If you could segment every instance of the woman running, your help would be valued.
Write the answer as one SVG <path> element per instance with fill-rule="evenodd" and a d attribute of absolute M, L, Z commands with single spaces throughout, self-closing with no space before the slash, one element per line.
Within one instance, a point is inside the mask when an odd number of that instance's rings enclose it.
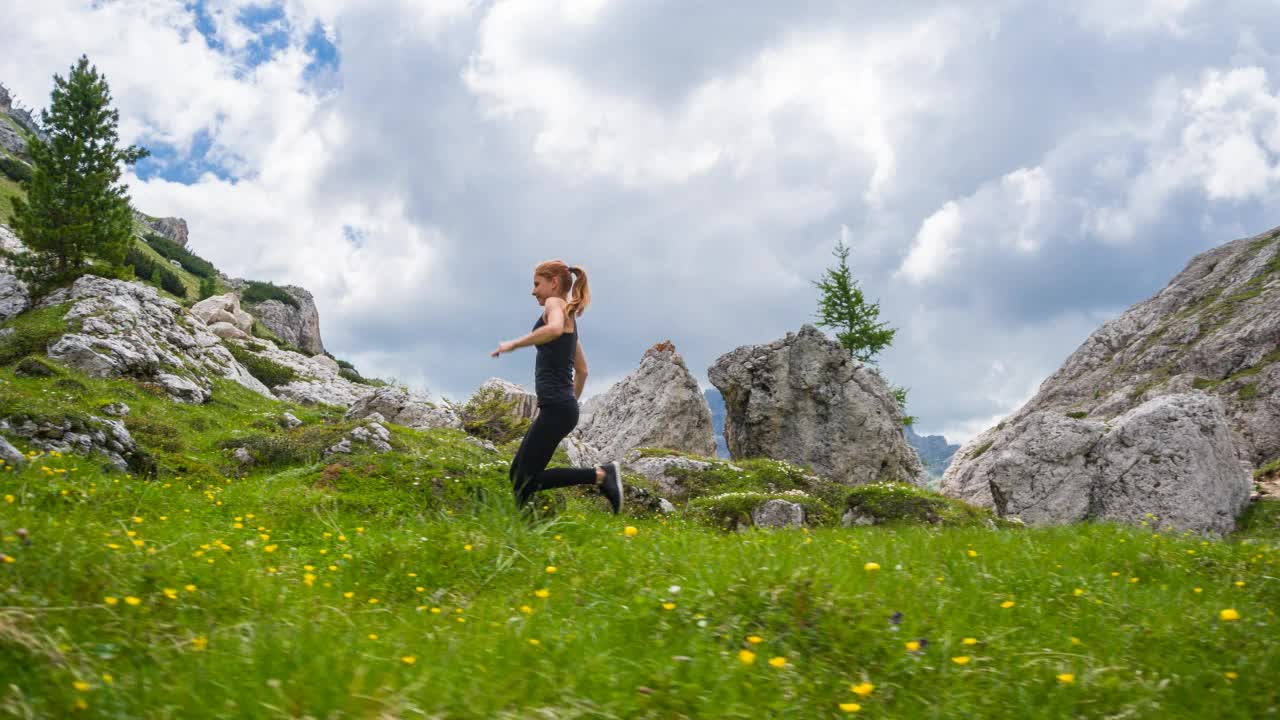
<path fill-rule="evenodd" d="M 517 506 L 523 510 L 537 491 L 559 487 L 594 484 L 607 499 L 614 514 L 619 512 L 624 503 L 619 462 L 593 468 L 546 468 L 557 446 L 575 427 L 579 418 L 578 398 L 581 394 L 587 374 L 587 364 L 577 330 L 577 320 L 591 300 L 585 269 L 572 267 L 557 259 L 540 263 L 534 270 L 532 294 L 545 309 L 530 333 L 516 340 L 501 342 L 491 356 L 495 357 L 525 346 L 536 346 L 535 381 L 538 413 L 514 457 L 510 470 Z"/>

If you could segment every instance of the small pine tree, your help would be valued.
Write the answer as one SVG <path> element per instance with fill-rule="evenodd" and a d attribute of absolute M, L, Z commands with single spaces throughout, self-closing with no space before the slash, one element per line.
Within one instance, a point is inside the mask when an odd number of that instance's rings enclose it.
<path fill-rule="evenodd" d="M 823 280 L 814 283 L 821 292 L 817 326 L 835 329 L 838 342 L 860 361 L 874 363 L 874 356 L 892 343 L 896 330 L 877 320 L 879 315 L 879 303 L 867 302 L 847 263 L 849 248 L 841 241 L 832 253 L 838 260 L 836 267 L 827 269 Z M 898 405 L 905 413 L 907 389 L 893 386 L 891 390 Z M 913 425 L 915 418 L 908 415 L 903 420 L 905 425 Z"/>
<path fill-rule="evenodd" d="M 34 137 L 28 147 L 33 160 L 32 178 L 26 183 L 27 200 L 14 199 L 14 229 L 31 251 L 10 256 L 17 274 L 40 291 L 82 275 L 90 262 L 96 261 L 109 269 L 121 266 L 132 237 L 132 212 L 126 187 L 120 181 L 121 163 L 130 165 L 147 156 L 149 151 L 136 146 L 117 148 L 118 111 L 110 108 L 111 96 L 105 79 L 83 55 L 65 79 L 55 74 L 50 109 L 41 112 L 41 122 L 48 135 L 47 142 Z"/>
<path fill-rule="evenodd" d="M 827 269 L 823 280 L 812 283 L 821 290 L 817 326 L 836 329 L 837 341 L 852 353 L 855 359 L 866 362 L 874 362 L 874 356 L 892 342 L 896 329 L 887 328 L 887 323 L 877 323 L 879 303 L 867 303 L 847 263 L 849 248 L 842 242 L 837 244 L 833 254 L 838 260 L 837 267 Z"/>

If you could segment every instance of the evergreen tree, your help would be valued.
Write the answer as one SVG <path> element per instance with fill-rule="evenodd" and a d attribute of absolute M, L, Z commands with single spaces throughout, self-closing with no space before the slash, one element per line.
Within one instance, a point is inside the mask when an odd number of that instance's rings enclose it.
<path fill-rule="evenodd" d="M 26 185 L 27 201 L 15 199 L 14 229 L 31 252 L 10 256 L 18 275 L 41 290 L 80 276 L 92 261 L 95 273 L 116 274 L 133 237 L 132 211 L 126 187 L 120 182 L 120 163 L 132 164 L 150 154 L 138 146 L 118 149 L 118 112 L 110 108 L 111 96 L 105 79 L 83 55 L 65 79 L 55 74 L 50 108 L 40 114 L 48 140 L 32 139 L 28 148 L 33 160 L 33 175 Z"/>
<path fill-rule="evenodd" d="M 892 343 L 896 330 L 877 320 L 879 315 L 879 303 L 867 302 L 847 263 L 849 248 L 841 241 L 832 253 L 837 259 L 837 266 L 826 270 L 823 281 L 815 282 L 821 293 L 817 326 L 835 329 L 838 342 L 860 361 L 874 363 L 874 356 Z M 906 413 L 907 389 L 895 386 L 890 388 L 898 405 Z M 903 419 L 904 425 L 913 425 L 915 418 L 906 414 Z"/>
<path fill-rule="evenodd" d="M 849 248 L 842 242 L 837 244 L 833 253 L 838 260 L 837 266 L 826 270 L 823 281 L 813 283 L 821 292 L 817 326 L 836 329 L 837 341 L 852 353 L 855 359 L 866 362 L 874 362 L 874 356 L 892 342 L 896 329 L 887 328 L 887 323 L 877 323 L 879 304 L 867 302 L 847 263 Z"/>

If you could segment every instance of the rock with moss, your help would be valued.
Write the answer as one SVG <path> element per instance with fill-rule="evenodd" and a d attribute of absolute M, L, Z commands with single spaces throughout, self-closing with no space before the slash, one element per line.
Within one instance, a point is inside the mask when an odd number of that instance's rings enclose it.
<path fill-rule="evenodd" d="M 735 458 L 759 456 L 777 458 L 807 466 L 823 476 L 849 485 L 888 480 L 923 483 L 926 478 L 917 454 L 905 439 L 902 411 L 876 367 L 855 360 L 846 349 L 807 323 L 800 331 L 768 344 L 742 347 L 720 357 L 708 371 L 709 381 L 719 389 L 725 401 L 725 437 L 730 454 Z"/>
<path fill-rule="evenodd" d="M 707 402 L 681 356 L 669 342 L 654 346 L 645 352 L 638 368 L 601 395 L 587 403 L 573 436 L 586 464 L 597 464 L 620 459 L 630 450 L 641 447 L 658 447 L 712 456 L 715 451 L 715 435 Z"/>
<path fill-rule="evenodd" d="M 741 530 L 756 526 L 758 518 L 767 523 L 784 523 L 768 527 L 797 527 L 794 523 L 797 517 L 804 526 L 824 526 L 834 524 L 837 515 L 831 505 L 802 491 L 792 490 L 780 492 L 738 491 L 696 498 L 690 501 L 685 507 L 686 512 L 693 518 L 725 530 Z"/>
<path fill-rule="evenodd" d="M 957 526 L 980 525 L 1000 525 L 992 512 L 920 487 L 901 483 L 875 483 L 856 487 L 848 494 L 841 520 L 843 527 L 889 524 L 919 524 Z"/>
<path fill-rule="evenodd" d="M 798 528 L 804 525 L 805 515 L 803 506 L 797 503 L 780 499 L 771 499 L 762 503 L 753 509 L 751 516 L 753 525 L 757 527 L 770 528 Z"/>
<path fill-rule="evenodd" d="M 312 355 L 323 355 L 325 350 L 321 336 L 319 314 L 312 294 L 301 286 L 270 286 L 276 296 L 258 300 L 256 294 L 243 295 L 242 302 L 246 310 L 255 317 L 268 329 L 283 341 Z M 256 285 L 252 282 L 239 279 L 230 279 L 227 284 L 243 293 Z"/>
<path fill-rule="evenodd" d="M 1198 392 L 1156 397 L 1107 424 L 1069 417 L 1053 410 L 1033 413 L 986 435 L 971 457 L 949 469 L 940 488 L 946 494 L 996 511 L 1001 517 L 1016 517 L 1030 524 L 1059 524 L 1093 519 L 1153 524 L 1159 527 L 1213 533 L 1229 533 L 1248 501 L 1251 484 L 1248 470 L 1235 445 L 1221 399 Z"/>
<path fill-rule="evenodd" d="M 20 451 L 7 440 L 0 435 L 0 459 L 12 466 L 17 467 L 25 463 L 26 458 Z"/>
<path fill-rule="evenodd" d="M 1033 397 L 1004 421 L 1011 427 L 1035 412 L 1085 413 L 1084 418 L 1109 422 L 1155 397 L 1201 390 L 1220 397 L 1236 442 L 1244 458 L 1256 466 L 1280 454 L 1280 378 L 1280 231 L 1279 227 L 1258 236 L 1236 240 L 1197 255 L 1162 290 L 1100 327 L 1043 383 Z M 975 448 L 1009 435 L 988 430 L 957 452 L 951 470 L 964 473 L 964 465 L 976 458 Z"/>

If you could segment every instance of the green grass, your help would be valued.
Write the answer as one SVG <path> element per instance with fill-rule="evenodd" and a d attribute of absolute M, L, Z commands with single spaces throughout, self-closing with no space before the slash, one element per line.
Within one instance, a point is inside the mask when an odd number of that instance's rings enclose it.
<path fill-rule="evenodd" d="M 85 457 L 43 455 L 18 469 L 0 470 L 0 552 L 13 559 L 0 567 L 0 709 L 19 717 L 86 717 L 524 718 L 529 717 L 838 717 L 841 703 L 858 702 L 867 717 L 1261 717 L 1277 705 L 1274 679 L 1280 672 L 1277 504 L 1255 505 L 1242 521 L 1243 533 L 1221 540 L 1103 524 L 1013 530 L 911 524 L 724 533 L 690 515 L 613 517 L 587 489 L 552 492 L 541 520 L 521 520 L 510 507 L 506 454 L 484 451 L 451 430 L 419 432 L 393 426 L 393 453 L 322 459 L 316 449 L 346 430 L 339 409 L 278 404 L 222 380 L 206 405 L 177 404 L 129 381 L 92 379 L 63 368 L 55 379 L 20 378 L 0 367 L 0 413 L 88 413 L 119 399 L 133 408 L 125 422 L 159 467 L 153 482 L 104 471 Z M 785 462 L 743 461 L 762 494 L 809 481 Z M 280 450 L 243 477 L 233 477 L 228 446 Z M 276 418 L 287 408 L 305 422 L 294 432 L 280 428 Z M 849 690 L 862 681 L 876 686 L 866 699 Z M 720 489 L 749 482 L 722 472 Z M 1219 619 L 1229 607 L 1240 620 Z"/>
<path fill-rule="evenodd" d="M 12 220 L 12 213 L 14 212 L 13 201 L 16 198 L 26 199 L 26 194 L 21 185 L 6 176 L 0 175 L 0 223 L 11 226 Z"/>

